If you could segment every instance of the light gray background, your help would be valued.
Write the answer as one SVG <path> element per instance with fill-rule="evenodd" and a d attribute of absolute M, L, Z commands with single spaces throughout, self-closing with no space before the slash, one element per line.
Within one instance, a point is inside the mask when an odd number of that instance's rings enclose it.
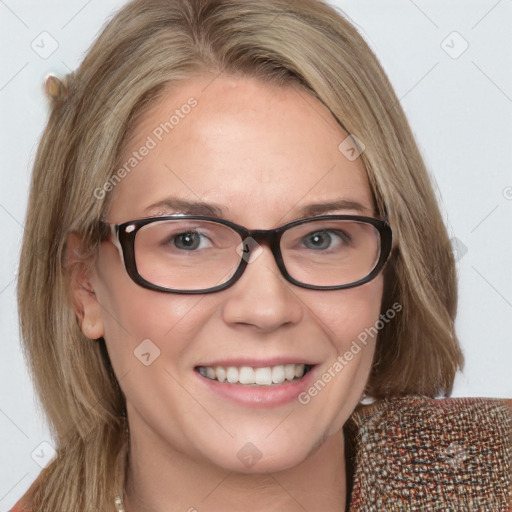
<path fill-rule="evenodd" d="M 465 370 L 456 380 L 453 396 L 512 397 L 512 345 L 510 339 L 512 304 L 512 81 L 511 52 L 512 0 L 452 0 L 449 5 L 444 0 L 337 0 L 334 4 L 342 8 L 373 48 L 390 77 L 413 128 L 428 166 L 437 184 L 443 213 L 459 258 L 460 294 L 457 328 L 466 358 Z M 0 0 L 0 46 L 1 50 L 0 93 L 1 136 L 0 159 L 0 223 L 2 230 L 0 249 L 0 324 L 2 345 L 0 367 L 1 388 L 0 407 L 0 512 L 8 511 L 40 472 L 36 454 L 48 456 L 51 439 L 35 401 L 20 349 L 15 300 L 15 285 L 31 168 L 38 140 L 45 124 L 47 109 L 42 87 L 45 76 L 50 72 L 61 74 L 76 68 L 87 49 L 110 14 L 126 2 L 119 0 L 28 1 Z"/>

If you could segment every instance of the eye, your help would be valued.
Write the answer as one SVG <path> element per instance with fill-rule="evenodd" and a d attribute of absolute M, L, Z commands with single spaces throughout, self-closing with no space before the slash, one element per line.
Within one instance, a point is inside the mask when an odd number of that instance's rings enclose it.
<path fill-rule="evenodd" d="M 303 238 L 303 243 L 308 249 L 321 250 L 325 250 L 333 248 L 339 248 L 340 244 L 347 245 L 350 243 L 350 237 L 341 231 L 325 230 L 312 232 Z"/>
<path fill-rule="evenodd" d="M 180 233 L 169 238 L 168 243 L 174 243 L 174 246 L 180 249 L 188 251 L 192 251 L 200 248 L 204 248 L 204 242 L 202 246 L 201 241 L 202 243 L 203 238 L 206 243 L 207 238 L 197 232 L 191 231 L 188 232 Z"/>

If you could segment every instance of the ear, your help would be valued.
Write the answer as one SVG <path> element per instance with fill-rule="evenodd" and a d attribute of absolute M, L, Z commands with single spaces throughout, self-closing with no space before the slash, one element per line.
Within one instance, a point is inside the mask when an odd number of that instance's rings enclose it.
<path fill-rule="evenodd" d="M 65 264 L 69 277 L 69 287 L 70 297 L 77 320 L 84 335 L 90 339 L 98 339 L 104 336 L 104 327 L 101 312 L 101 307 L 97 299 L 93 284 L 93 275 L 94 271 L 90 259 L 84 254 L 82 241 L 78 235 L 73 233 L 68 236 L 65 255 Z"/>

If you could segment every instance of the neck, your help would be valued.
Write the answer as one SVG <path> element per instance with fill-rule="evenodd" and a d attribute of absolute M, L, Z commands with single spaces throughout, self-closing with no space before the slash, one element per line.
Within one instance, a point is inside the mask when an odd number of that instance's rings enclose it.
<path fill-rule="evenodd" d="M 327 512 L 341 512 L 345 511 L 346 489 L 346 480 L 343 431 L 326 438 L 300 465 L 285 470 L 260 474 L 235 473 L 204 462 L 193 460 L 183 453 L 156 445 L 146 436 L 137 439 L 132 435 L 124 505 L 126 512 L 167 512 L 171 510 L 194 512 L 213 512 L 229 510 L 233 512 L 246 511 L 250 503 L 250 510 L 257 512 L 287 512 L 303 510 L 321 510 Z"/>

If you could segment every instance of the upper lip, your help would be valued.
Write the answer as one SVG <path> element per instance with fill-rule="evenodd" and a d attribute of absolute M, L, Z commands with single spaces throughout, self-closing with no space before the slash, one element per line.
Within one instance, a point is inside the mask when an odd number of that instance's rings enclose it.
<path fill-rule="evenodd" d="M 227 359 L 217 360 L 210 362 L 198 364 L 196 367 L 215 367 L 219 366 L 224 367 L 248 367 L 259 368 L 270 367 L 289 364 L 302 364 L 312 366 L 319 364 L 306 358 L 298 356 L 297 357 L 291 356 L 282 356 L 269 359 L 252 358 L 252 359 L 245 358 Z"/>

